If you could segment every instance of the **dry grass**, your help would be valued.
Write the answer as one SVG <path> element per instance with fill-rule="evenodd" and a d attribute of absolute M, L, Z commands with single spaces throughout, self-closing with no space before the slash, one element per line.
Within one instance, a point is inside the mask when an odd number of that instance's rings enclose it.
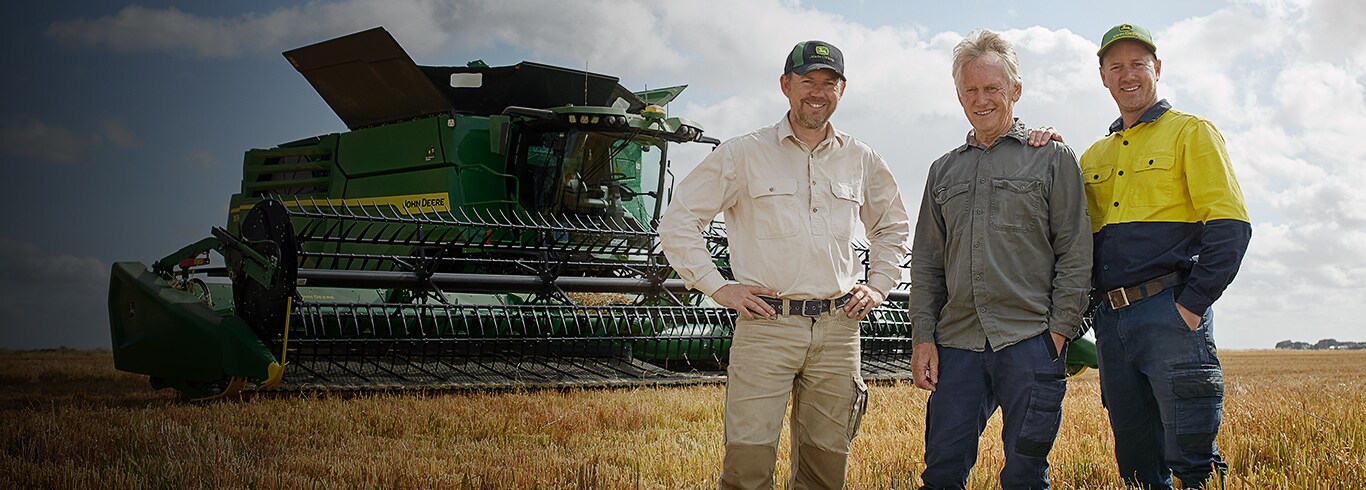
<path fill-rule="evenodd" d="M 705 488 L 713 485 L 721 456 L 721 386 L 546 392 L 376 394 L 363 396 L 277 395 L 199 405 L 179 403 L 170 392 L 150 392 L 143 378 L 114 371 L 108 352 L 0 352 L 0 487 L 9 488 Z M 1228 388 L 1224 428 L 1218 440 L 1231 466 L 1230 488 L 1366 488 L 1366 392 L 1366 352 L 1275 352 L 1223 352 Z M 922 465 L 924 393 L 908 385 L 876 385 L 862 434 L 855 444 L 849 475 L 850 488 L 915 488 Z M 1072 379 L 1066 403 L 1064 426 L 1052 455 L 1055 489 L 1121 488 L 1112 460 L 1108 425 L 1099 401 L 1096 373 L 1092 371 Z M 998 416 L 982 440 L 982 455 L 969 488 L 993 488 L 1001 462 Z M 783 460 L 778 471 L 784 479 L 789 469 Z"/>

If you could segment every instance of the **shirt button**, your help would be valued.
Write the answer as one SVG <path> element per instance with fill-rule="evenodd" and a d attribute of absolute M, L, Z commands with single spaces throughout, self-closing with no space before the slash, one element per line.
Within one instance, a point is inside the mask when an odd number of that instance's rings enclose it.
<path fill-rule="evenodd" d="M 818 212 L 818 208 L 813 208 L 812 211 L 813 213 L 817 213 Z"/>
<path fill-rule="evenodd" d="M 1124 170 L 1123 172 L 1122 170 L 1118 172 L 1119 177 L 1124 175 Z"/>
<path fill-rule="evenodd" d="M 1126 146 L 1130 143 L 1126 140 L 1124 140 L 1122 144 Z"/>
<path fill-rule="evenodd" d="M 984 212 L 980 209 L 977 209 L 975 212 L 975 214 L 980 215 Z"/>
<path fill-rule="evenodd" d="M 1107 271 L 1111 268 L 1107 265 L 1104 265 L 1102 268 L 1102 270 Z"/>
<path fill-rule="evenodd" d="M 1114 207 L 1118 207 L 1119 205 L 1119 203 L 1118 202 L 1114 202 L 1113 205 Z"/>
<path fill-rule="evenodd" d="M 985 183 L 985 180 L 983 179 L 979 179 L 978 183 L 983 184 Z"/>
<path fill-rule="evenodd" d="M 770 192 L 776 191 L 775 190 L 775 188 L 771 187 L 767 190 Z"/>
<path fill-rule="evenodd" d="M 984 307 L 980 307 L 979 310 L 979 312 L 985 312 L 986 310 L 986 308 Z"/>
<path fill-rule="evenodd" d="M 1155 161 L 1151 159 L 1148 161 L 1148 165 L 1152 165 L 1154 162 Z"/>
<path fill-rule="evenodd" d="M 974 242 L 973 247 L 976 248 L 980 248 L 980 242 Z"/>

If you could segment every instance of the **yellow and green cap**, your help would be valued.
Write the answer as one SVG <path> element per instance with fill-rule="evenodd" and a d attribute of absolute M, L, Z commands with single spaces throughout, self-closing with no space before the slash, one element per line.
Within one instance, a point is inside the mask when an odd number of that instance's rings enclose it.
<path fill-rule="evenodd" d="M 1120 24 L 1107 31 L 1103 37 L 1100 47 L 1097 53 L 1098 57 L 1103 57 L 1105 51 L 1116 42 L 1125 39 L 1132 39 L 1140 42 L 1147 46 L 1155 55 L 1157 49 L 1152 39 L 1150 32 L 1144 27 L 1133 24 Z"/>
<path fill-rule="evenodd" d="M 844 79 L 844 63 L 842 52 L 834 46 L 823 41 L 813 40 L 797 43 L 785 61 L 784 73 L 795 73 L 801 75 L 817 69 L 828 69 L 833 71 L 839 78 Z"/>

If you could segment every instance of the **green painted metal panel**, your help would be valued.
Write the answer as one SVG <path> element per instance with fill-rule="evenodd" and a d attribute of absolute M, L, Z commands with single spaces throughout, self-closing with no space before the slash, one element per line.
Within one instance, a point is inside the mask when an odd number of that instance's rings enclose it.
<path fill-rule="evenodd" d="M 339 168 L 353 178 L 363 178 L 369 176 L 389 173 L 408 172 L 422 168 L 446 165 L 448 161 L 442 145 L 440 128 L 444 127 L 450 116 L 437 116 L 358 130 L 343 134 L 338 145 L 337 160 Z"/>
<path fill-rule="evenodd" d="M 261 380 L 268 376 L 268 366 L 277 360 L 240 319 L 215 310 L 195 295 L 174 288 L 139 262 L 118 262 L 112 267 L 109 300 L 110 323 L 116 369 L 161 378 L 170 378 L 195 383 L 211 383 L 228 376 L 241 376 Z"/>

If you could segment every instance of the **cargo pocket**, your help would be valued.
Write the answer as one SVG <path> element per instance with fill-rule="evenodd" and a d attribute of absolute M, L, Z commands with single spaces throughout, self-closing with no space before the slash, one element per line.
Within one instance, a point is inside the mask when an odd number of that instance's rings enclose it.
<path fill-rule="evenodd" d="M 861 426 L 861 421 L 867 410 L 868 398 L 868 390 L 865 382 L 858 373 L 853 376 L 855 391 L 850 411 L 850 418 L 847 426 L 848 430 L 848 440 L 852 441 L 857 435 Z"/>
<path fill-rule="evenodd" d="M 1047 457 L 1054 443 L 1061 421 L 1061 410 L 1066 388 L 1065 374 L 1055 373 L 1035 373 L 1035 382 L 1030 394 L 1025 415 L 1015 447 L 1017 453 L 1030 457 Z"/>
<path fill-rule="evenodd" d="M 1172 389 L 1176 399 L 1176 426 L 1177 444 L 1183 451 L 1194 452 L 1206 452 L 1212 450 L 1220 424 L 1224 386 L 1222 374 L 1217 365 L 1201 364 L 1176 365 L 1171 376 Z"/>

